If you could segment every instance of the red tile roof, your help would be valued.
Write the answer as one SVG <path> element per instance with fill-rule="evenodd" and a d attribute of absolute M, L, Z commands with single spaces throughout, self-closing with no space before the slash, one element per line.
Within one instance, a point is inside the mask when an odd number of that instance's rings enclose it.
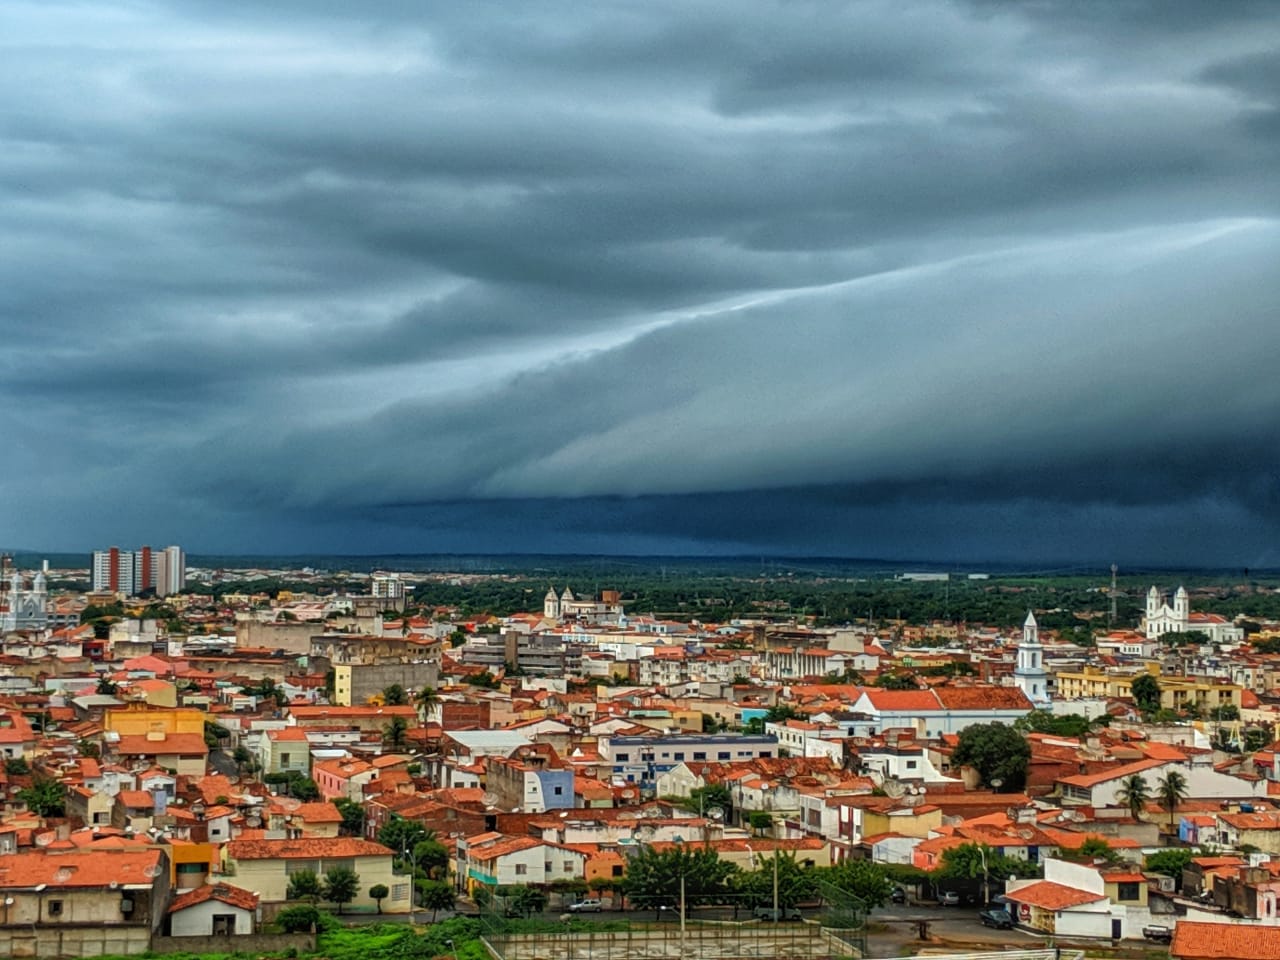
<path fill-rule="evenodd" d="M 1047 910 L 1058 911 L 1105 899 L 1103 895 L 1093 893 L 1050 881 L 1040 881 L 1006 894 L 1007 898 L 1019 903 L 1024 903 Z"/>
<path fill-rule="evenodd" d="M 237 860 L 298 859 L 344 858 L 366 856 L 388 856 L 392 853 L 390 849 L 374 842 L 352 837 L 310 838 L 264 840 L 234 840 L 227 844 L 228 857 Z"/>
<path fill-rule="evenodd" d="M 246 911 L 256 911 L 259 899 L 259 895 L 225 883 L 217 883 L 204 885 L 182 893 L 176 896 L 168 912 L 173 913 L 205 902 L 212 899 Z"/>
<path fill-rule="evenodd" d="M 1227 923 L 1212 923 L 1182 921 L 1177 922 L 1169 954 L 1178 960 L 1274 960 L 1280 956 L 1280 928 Z"/>
<path fill-rule="evenodd" d="M 154 756 L 164 754 L 175 754 L 181 756 L 208 756 L 209 749 L 202 735 L 194 733 L 186 734 L 166 734 L 163 739 L 154 740 L 145 735 L 135 735 L 121 736 L 113 751 L 121 756 L 141 755 L 146 756 Z"/>
<path fill-rule="evenodd" d="M 154 878 L 165 871 L 161 864 L 162 851 L 154 849 L 120 851 L 110 850 L 78 851 L 71 853 L 30 852 L 14 854 L 0 858 L 0 889 L 19 889 L 36 887 L 42 884 L 55 888 L 84 887 L 106 887 L 111 884 L 152 886 Z"/>

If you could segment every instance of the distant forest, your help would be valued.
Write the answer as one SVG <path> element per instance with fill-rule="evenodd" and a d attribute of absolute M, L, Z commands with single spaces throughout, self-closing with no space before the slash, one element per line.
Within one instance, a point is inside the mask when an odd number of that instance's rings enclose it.
<path fill-rule="evenodd" d="M 819 625 L 900 619 L 913 624 L 932 621 L 980 623 L 1004 627 L 1018 626 L 1031 608 L 1044 628 L 1097 632 L 1110 626 L 1109 570 L 1016 571 L 980 566 L 990 579 L 971 579 L 953 566 L 833 559 L 511 556 L 440 556 L 190 557 L 189 566 L 208 569 L 311 569 L 330 572 L 308 581 L 271 578 L 192 586 L 191 592 L 216 595 L 245 592 L 276 594 L 281 590 L 317 593 L 361 591 L 367 582 L 350 574 L 393 569 L 424 578 L 408 601 L 415 607 L 452 606 L 465 616 L 540 611 L 547 587 L 595 596 L 603 589 L 618 590 L 629 613 L 717 623 L 737 617 L 789 619 L 806 618 Z M 1262 619 L 1280 619 L 1280 575 L 1273 571 L 1154 571 L 1127 571 L 1118 581 L 1115 627 L 1135 627 L 1142 615 L 1146 591 L 1153 583 L 1168 591 L 1183 583 L 1193 592 L 1192 608 L 1233 617 L 1241 613 Z M 944 583 L 895 579 L 906 571 L 946 570 L 954 575 Z M 88 556 L 50 556 L 57 567 L 88 564 Z M 52 588 L 83 589 L 85 584 L 53 581 Z M 38 558 L 18 556 L 18 566 L 35 566 Z"/>

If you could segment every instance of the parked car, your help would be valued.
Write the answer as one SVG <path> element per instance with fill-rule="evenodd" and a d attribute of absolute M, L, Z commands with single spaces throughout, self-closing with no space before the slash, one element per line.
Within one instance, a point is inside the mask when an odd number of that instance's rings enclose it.
<path fill-rule="evenodd" d="M 938 904 L 945 906 L 958 906 L 961 901 L 959 893 L 955 891 L 940 891 L 937 896 Z"/>
<path fill-rule="evenodd" d="M 907 900 L 907 895 L 905 889 L 901 887 L 895 887 L 890 896 L 891 902 L 895 904 L 905 904 Z"/>
<path fill-rule="evenodd" d="M 771 922 L 784 921 L 799 921 L 803 919 L 800 911 L 796 908 L 780 908 L 776 910 L 772 907 L 756 907 L 753 912 L 754 919 Z"/>
<path fill-rule="evenodd" d="M 1172 928 L 1162 925 L 1148 925 L 1143 927 L 1142 933 L 1144 938 L 1153 942 L 1168 943 L 1172 940 L 1173 932 Z"/>
<path fill-rule="evenodd" d="M 979 912 L 979 918 L 984 926 L 993 927 L 999 929 L 1011 929 L 1014 925 L 1014 919 L 1006 910 L 1000 909 L 992 909 Z"/>
<path fill-rule="evenodd" d="M 595 912 L 602 912 L 602 902 L 600 899 L 588 898 L 569 905 L 567 910 L 572 913 Z"/>

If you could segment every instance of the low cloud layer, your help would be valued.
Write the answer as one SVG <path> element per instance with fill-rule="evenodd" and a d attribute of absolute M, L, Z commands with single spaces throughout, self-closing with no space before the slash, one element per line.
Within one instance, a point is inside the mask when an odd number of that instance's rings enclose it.
<path fill-rule="evenodd" d="M 1074 3 L 744 4 L 716 11 L 679 5 L 505 6 L 180 3 L 8 4 L 0 12 L 0 338 L 0 393 L 9 414 L 5 500 L 19 504 L 0 540 L 56 550 L 174 538 L 195 550 L 765 552 L 935 558 L 1279 564 L 1276 445 L 1280 235 L 1280 118 L 1274 60 L 1280 17 L 1270 4 L 1105 4 L 1083 19 Z"/>

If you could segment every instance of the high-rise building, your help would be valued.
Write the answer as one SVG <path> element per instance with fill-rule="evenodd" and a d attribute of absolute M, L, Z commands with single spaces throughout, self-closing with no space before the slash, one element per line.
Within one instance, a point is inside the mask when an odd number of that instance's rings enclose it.
<path fill-rule="evenodd" d="M 92 575 L 94 591 L 108 591 L 130 596 L 153 590 L 157 597 L 179 592 L 185 588 L 185 554 L 179 546 L 172 546 L 156 552 L 150 546 L 143 546 L 135 551 L 123 551 L 115 546 L 93 553 Z"/>
<path fill-rule="evenodd" d="M 185 552 L 177 545 L 167 547 L 155 554 L 155 590 L 157 596 L 166 596 L 178 593 L 185 589 Z"/>
<path fill-rule="evenodd" d="M 132 596 L 135 592 L 134 581 L 135 564 L 133 551 L 122 551 L 115 545 L 106 550 L 95 551 L 93 555 L 93 588 L 95 592 L 106 591 Z"/>

